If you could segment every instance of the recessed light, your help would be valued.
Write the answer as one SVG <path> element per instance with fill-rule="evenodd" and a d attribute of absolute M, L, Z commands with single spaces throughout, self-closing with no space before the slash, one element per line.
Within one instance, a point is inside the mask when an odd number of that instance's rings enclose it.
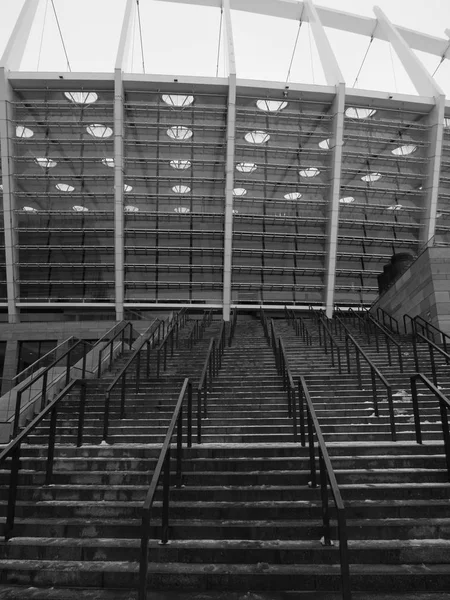
<path fill-rule="evenodd" d="M 171 126 L 167 131 L 167 135 L 171 138 L 178 141 L 184 141 L 191 138 L 193 134 L 192 130 L 186 127 L 182 126 Z"/>
<path fill-rule="evenodd" d="M 54 186 L 60 191 L 65 192 L 71 192 L 75 190 L 75 187 L 68 184 L 63 183 L 59 183 Z"/>
<path fill-rule="evenodd" d="M 26 127 L 19 125 L 17 126 L 16 127 L 16 137 L 21 138 L 30 138 L 34 136 L 34 132 L 30 129 Z"/>
<path fill-rule="evenodd" d="M 323 140 L 318 144 L 321 149 L 326 149 L 326 150 L 330 149 L 330 138 L 328 138 Z"/>
<path fill-rule="evenodd" d="M 106 166 L 113 168 L 115 165 L 115 163 L 114 158 L 103 158 L 102 161 L 102 163 Z"/>
<path fill-rule="evenodd" d="M 364 119 L 372 117 L 376 113 L 376 109 L 364 108 L 360 107 L 358 108 L 350 107 L 345 110 L 345 116 L 356 119 Z"/>
<path fill-rule="evenodd" d="M 172 191 L 177 194 L 186 194 L 190 192 L 191 190 L 191 188 L 185 185 L 176 185 L 172 187 Z"/>
<path fill-rule="evenodd" d="M 191 161 L 187 160 L 176 159 L 170 161 L 170 166 L 175 169 L 180 170 L 185 170 L 190 168 L 191 166 Z"/>
<path fill-rule="evenodd" d="M 56 166 L 57 162 L 52 159 L 45 157 L 37 157 L 36 159 L 35 157 L 35 162 L 44 168 L 52 168 Z"/>
<path fill-rule="evenodd" d="M 233 195 L 236 196 L 243 196 L 247 194 L 247 190 L 244 188 L 234 188 L 233 191 Z"/>
<path fill-rule="evenodd" d="M 168 94 L 170 95 L 164 94 L 162 97 L 163 102 L 172 107 L 179 108 L 183 108 L 192 105 L 194 101 L 194 96 L 190 95 Z"/>
<path fill-rule="evenodd" d="M 125 184 L 124 185 L 124 192 L 126 192 L 127 193 L 132 191 L 133 187 L 131 185 Z"/>
<path fill-rule="evenodd" d="M 259 100 L 255 103 L 259 109 L 265 112 L 277 112 L 287 107 L 288 103 L 285 101 L 263 100 Z"/>
<path fill-rule="evenodd" d="M 450 128 L 450 117 L 445 117 L 444 120 L 444 127 L 446 128 Z"/>
<path fill-rule="evenodd" d="M 190 212 L 190 209 L 187 207 L 177 207 L 173 210 L 178 213 L 185 214 Z"/>
<path fill-rule="evenodd" d="M 366 182 L 374 182 L 379 180 L 383 176 L 379 173 L 375 172 L 368 174 L 361 177 L 361 181 L 362 180 Z"/>
<path fill-rule="evenodd" d="M 413 144 L 406 144 L 393 149 L 391 153 L 398 156 L 406 156 L 411 154 L 417 150 L 417 146 Z"/>
<path fill-rule="evenodd" d="M 236 165 L 236 169 L 240 172 L 247 173 L 252 173 L 257 170 L 257 166 L 255 163 L 249 162 L 241 162 Z"/>
<path fill-rule="evenodd" d="M 86 132 L 93 137 L 98 138 L 110 138 L 113 134 L 113 130 L 109 127 L 102 124 L 91 124 L 86 127 Z"/>
<path fill-rule="evenodd" d="M 130 205 L 126 205 L 124 208 L 124 211 L 127 212 L 139 212 L 139 208 L 135 206 Z"/>
<path fill-rule="evenodd" d="M 235 209 L 233 209 L 232 212 L 233 216 L 234 215 L 238 214 L 239 211 Z"/>
<path fill-rule="evenodd" d="M 403 208 L 404 207 L 400 204 L 394 204 L 396 205 L 392 205 L 388 207 L 388 210 L 399 210 Z"/>
<path fill-rule="evenodd" d="M 261 144 L 265 143 L 270 139 L 270 135 L 267 132 L 259 130 L 254 130 L 256 131 L 247 132 L 249 133 L 245 134 L 244 138 L 248 143 L 257 144 Z"/>
<path fill-rule="evenodd" d="M 23 209 L 25 212 L 29 212 L 32 213 L 37 212 L 37 209 L 29 206 L 24 206 Z"/>
<path fill-rule="evenodd" d="M 78 205 L 74 205 L 73 208 L 74 211 L 77 212 L 88 212 L 89 209 L 83 206 Z"/>
<path fill-rule="evenodd" d="M 89 104 L 93 103 L 98 100 L 98 95 L 94 92 L 64 92 L 64 96 L 69 100 L 74 103 L 79 104 Z"/>
<path fill-rule="evenodd" d="M 348 197 L 344 197 L 340 198 L 339 202 L 345 204 L 349 204 L 355 202 L 355 198 L 350 196 Z"/>
<path fill-rule="evenodd" d="M 299 173 L 301 177 L 311 178 L 314 177 L 318 176 L 320 174 L 320 170 L 318 168 L 314 167 L 308 167 L 308 168 L 300 170 Z"/>
<path fill-rule="evenodd" d="M 284 195 L 284 198 L 288 200 L 296 200 L 301 198 L 302 196 L 303 195 L 299 192 L 291 192 Z"/>

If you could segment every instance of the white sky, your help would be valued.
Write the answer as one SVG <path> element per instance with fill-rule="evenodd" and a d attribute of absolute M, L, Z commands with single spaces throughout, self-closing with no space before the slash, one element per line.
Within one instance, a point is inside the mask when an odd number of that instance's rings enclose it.
<path fill-rule="evenodd" d="M 145 69 L 147 73 L 212 76 L 216 75 L 220 17 L 220 9 L 181 5 L 154 0 L 139 0 L 143 38 Z M 72 71 L 88 71 L 109 72 L 113 70 L 126 0 L 54 0 Z M 298 23 L 282 19 L 277 19 L 233 11 L 233 20 L 238 77 L 285 82 L 298 30 Z M 21 69 L 29 71 L 67 71 L 66 62 L 53 11 L 51 0 L 41 0 Z M 444 30 L 450 27 L 450 0 L 378 0 L 377 4 L 393 23 L 446 39 Z M 393 92 L 416 93 L 395 54 L 385 42 L 373 40 L 356 87 Z M 370 40 L 365 37 L 326 29 L 348 86 L 352 87 Z M 306 22 L 301 28 L 297 48 L 292 65 L 290 81 L 325 83 L 309 26 Z M 2 53 L 24 0 L 0 0 L 0 53 Z M 373 17 L 372 0 L 317 0 L 315 4 L 358 14 Z M 435 76 L 437 82 L 450 98 L 450 60 L 445 60 Z M 129 66 L 131 71 L 142 72 L 139 29 L 137 23 L 134 35 L 134 49 Z M 439 63 L 439 57 L 419 54 L 425 66 L 431 74 Z M 225 75 L 224 39 L 222 35 L 218 74 Z"/>

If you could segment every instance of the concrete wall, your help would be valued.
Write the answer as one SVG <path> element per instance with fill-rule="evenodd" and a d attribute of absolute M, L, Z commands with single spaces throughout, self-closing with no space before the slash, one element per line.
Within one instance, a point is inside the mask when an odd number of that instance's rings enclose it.
<path fill-rule="evenodd" d="M 425 250 L 403 275 L 384 293 L 380 297 L 376 303 L 372 306 L 371 311 L 375 314 L 378 307 L 382 308 L 401 323 L 404 314 L 408 314 L 412 317 L 419 315 L 432 324 L 450 334 L 450 248 L 431 247 Z"/>

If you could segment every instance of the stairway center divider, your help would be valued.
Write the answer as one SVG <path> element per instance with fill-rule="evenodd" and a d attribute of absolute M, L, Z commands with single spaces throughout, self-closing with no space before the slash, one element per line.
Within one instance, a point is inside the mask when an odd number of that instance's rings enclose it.
<path fill-rule="evenodd" d="M 407 329 L 406 320 L 409 319 L 411 326 L 413 336 L 417 333 L 419 328 L 420 328 L 422 335 L 429 339 L 434 343 L 436 343 L 435 336 L 439 336 L 440 340 L 445 352 L 448 352 L 448 345 L 450 342 L 450 335 L 449 335 L 437 327 L 428 322 L 420 316 L 411 317 L 406 313 L 403 317 L 405 332 L 407 334 Z"/>
<path fill-rule="evenodd" d="M 380 306 L 377 309 L 377 319 L 382 322 L 383 326 L 390 329 L 393 333 L 400 334 L 399 323 L 398 325 L 398 320 L 384 310 Z M 389 323 L 389 328 L 386 324 L 386 319 Z M 381 314 L 381 319 L 380 317 Z"/>
<path fill-rule="evenodd" d="M 366 362 L 370 370 L 374 411 L 376 417 L 379 417 L 379 413 L 377 389 L 377 377 L 386 389 L 390 424 L 391 437 L 394 442 L 397 439 L 392 392 L 392 386 L 359 345 L 351 334 L 347 327 L 339 316 L 335 315 L 330 325 L 334 327 L 335 333 L 345 340 L 345 345 L 347 360 L 347 370 L 350 375 L 351 369 L 350 346 L 354 348 L 358 383 L 360 390 L 363 386 L 361 368 L 361 358 Z M 316 316 L 325 323 L 327 318 L 322 312 Z"/>
<path fill-rule="evenodd" d="M 180 328 L 185 324 L 187 316 L 186 309 L 183 309 L 167 319 L 167 323 L 164 321 L 155 320 L 150 327 L 150 331 L 146 332 L 139 341 L 137 346 L 123 367 L 113 380 L 106 390 L 104 398 L 103 433 L 102 440 L 107 443 L 108 437 L 110 404 L 112 392 L 120 380 L 121 384 L 121 393 L 120 418 L 124 418 L 125 408 L 125 403 L 127 384 L 127 376 L 131 374 L 131 367 L 134 362 L 135 368 L 135 393 L 139 393 L 141 374 L 141 354 L 146 349 L 146 375 L 148 380 L 150 376 L 150 358 L 151 352 L 155 347 L 156 343 L 160 345 L 156 348 L 157 358 L 157 376 L 159 376 L 160 368 L 160 355 L 164 352 L 164 370 L 166 366 L 167 346 L 170 341 L 173 353 L 174 338 L 178 341 L 178 333 Z M 161 336 L 164 338 L 161 342 Z"/>
<path fill-rule="evenodd" d="M 420 370 L 419 359 L 419 355 L 417 349 L 417 342 L 421 341 L 428 346 L 432 373 L 433 382 L 436 387 L 438 385 L 436 364 L 435 357 L 435 351 L 439 354 L 445 358 L 447 366 L 450 362 L 450 354 L 443 349 L 420 332 L 415 331 L 412 338 L 413 344 L 413 351 L 416 371 L 419 372 Z"/>
<path fill-rule="evenodd" d="M 150 527 L 151 513 L 157 489 L 163 474 L 162 532 L 161 544 L 166 544 L 169 539 L 169 524 L 170 472 L 171 442 L 176 429 L 176 487 L 182 487 L 183 431 L 183 405 L 187 395 L 187 434 L 186 445 L 189 449 L 192 445 L 192 384 L 189 378 L 185 378 L 177 402 L 151 481 L 142 510 L 142 527 L 139 578 L 138 600 L 143 600 L 147 598 L 146 592 L 148 573 Z"/>
<path fill-rule="evenodd" d="M 285 305 L 284 310 L 286 319 L 293 327 L 297 336 L 302 338 L 305 343 L 310 346 L 313 345 L 313 338 L 301 316 L 297 315 L 292 309 L 288 309 Z"/>
<path fill-rule="evenodd" d="M 332 546 L 330 527 L 330 515 L 328 497 L 328 482 L 335 504 L 337 518 L 341 574 L 341 588 L 343 600 L 351 600 L 351 595 L 346 515 L 345 508 L 320 425 L 307 386 L 304 376 L 300 376 L 298 380 L 299 406 L 302 446 L 305 446 L 305 423 L 304 412 L 306 408 L 306 417 L 310 463 L 311 480 L 310 484 L 313 488 L 317 487 L 316 459 L 314 439 L 314 433 L 317 441 L 322 508 L 323 528 L 324 535 L 321 541 L 326 546 Z"/>
<path fill-rule="evenodd" d="M 222 358 L 226 343 L 226 324 L 223 320 L 219 334 L 216 339 L 211 339 L 197 389 L 197 443 L 201 444 L 202 422 L 202 417 L 207 419 L 208 409 L 208 392 L 212 390 L 212 386 L 213 378 L 217 376 L 222 364 Z"/>

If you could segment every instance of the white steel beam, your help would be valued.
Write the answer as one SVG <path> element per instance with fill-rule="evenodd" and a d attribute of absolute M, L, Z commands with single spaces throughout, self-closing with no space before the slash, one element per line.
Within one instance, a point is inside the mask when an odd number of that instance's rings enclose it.
<path fill-rule="evenodd" d="M 130 45 L 132 37 L 131 32 L 133 21 L 133 8 L 134 0 L 127 0 L 124 15 L 116 58 L 115 69 L 118 69 L 124 72 L 130 51 Z"/>
<path fill-rule="evenodd" d="M 427 151 L 427 168 L 425 180 L 423 186 L 425 197 L 425 213 L 424 226 L 421 230 L 421 245 L 425 244 L 434 237 L 435 233 L 438 199 L 442 150 L 444 130 L 445 96 L 437 97 L 435 106 L 432 110 L 426 120 L 430 129 L 429 144 Z"/>
<path fill-rule="evenodd" d="M 373 10 L 377 18 L 379 29 L 383 30 L 388 40 L 391 44 L 417 91 L 419 95 L 423 96 L 434 97 L 441 96 L 443 92 L 408 45 L 398 30 L 390 21 L 384 13 L 379 7 L 375 6 Z"/>
<path fill-rule="evenodd" d="M 343 145 L 344 123 L 345 99 L 345 84 L 341 83 L 337 88 L 337 93 L 331 108 L 333 116 L 331 138 L 330 136 L 331 164 L 330 199 L 328 212 L 327 227 L 326 270 L 325 299 L 326 313 L 329 318 L 333 316 L 336 273 L 338 242 L 339 214 L 340 206 L 340 189 Z"/>
<path fill-rule="evenodd" d="M 345 81 L 341 72 L 334 53 L 332 49 L 321 22 L 316 9 L 311 0 L 305 0 L 304 4 L 305 8 L 305 12 L 312 30 L 321 62 L 325 77 L 328 85 L 337 86 Z"/>
<path fill-rule="evenodd" d="M 225 189 L 224 241 L 223 280 L 223 320 L 230 321 L 231 299 L 232 251 L 233 225 L 233 199 L 234 177 L 235 147 L 236 125 L 236 70 L 231 13 L 229 0 L 223 0 L 223 6 L 227 45 L 229 69 L 229 90 L 228 95 L 226 157 L 225 172 L 226 170 Z"/>
<path fill-rule="evenodd" d="M 24 4 L 11 34 L 0 62 L 0 66 L 12 71 L 19 70 L 31 30 L 35 15 L 39 4 L 39 0 L 25 0 Z"/>
<path fill-rule="evenodd" d="M 370 17 L 366 17 L 329 8 L 316 6 L 317 13 L 324 27 L 345 31 L 370 37 L 374 35 L 376 39 L 387 41 L 388 37 L 381 28 L 376 28 L 377 20 Z M 231 9 L 236 10 L 298 21 L 299 10 L 303 8 L 303 2 L 295 0 L 230 0 Z M 426 34 L 396 25 L 395 27 L 410 47 L 414 49 L 438 56 L 444 56 L 450 59 L 450 50 L 446 39 Z M 212 7 L 221 7 L 221 0 L 158 0 L 162 1 Z"/>

